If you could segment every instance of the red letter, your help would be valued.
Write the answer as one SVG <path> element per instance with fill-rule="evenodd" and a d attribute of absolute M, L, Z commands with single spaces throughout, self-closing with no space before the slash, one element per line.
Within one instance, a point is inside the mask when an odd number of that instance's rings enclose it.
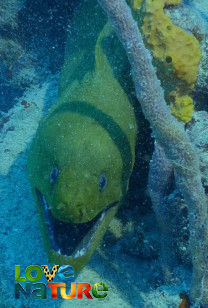
<path fill-rule="evenodd" d="M 62 298 L 67 299 L 71 299 L 75 298 L 76 294 L 76 283 L 71 283 L 71 293 L 70 295 L 66 295 L 66 288 L 61 288 L 60 291 Z"/>
<path fill-rule="evenodd" d="M 60 287 L 66 287 L 66 284 L 64 283 L 48 283 L 47 286 L 52 288 L 52 299 L 57 299 L 57 288 Z"/>
<path fill-rule="evenodd" d="M 85 293 L 86 297 L 89 299 L 93 299 L 93 298 L 89 292 L 91 289 L 91 285 L 88 283 L 78 283 L 78 294 L 77 298 L 80 299 L 84 298 L 83 297 L 83 294 L 81 293 Z M 84 290 L 81 289 L 84 287 L 86 287 L 86 289 Z"/>

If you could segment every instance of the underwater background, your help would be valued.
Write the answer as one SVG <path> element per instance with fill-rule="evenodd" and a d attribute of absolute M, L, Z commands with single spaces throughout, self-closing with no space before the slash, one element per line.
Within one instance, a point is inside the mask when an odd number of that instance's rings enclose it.
<path fill-rule="evenodd" d="M 37 213 L 28 178 L 27 159 L 29 149 L 41 119 L 45 116 L 58 99 L 60 74 L 63 67 L 67 40 L 70 36 L 73 16 L 82 1 L 16 0 L 1 0 L 0 5 L 0 178 L 0 202 L 1 206 L 0 219 L 0 253 L 1 274 L 0 289 L 1 294 L 0 307 L 66 307 L 70 305 L 74 307 L 90 306 L 115 307 L 179 307 L 184 296 L 183 292 L 189 292 L 192 269 L 188 245 L 189 235 L 188 208 L 173 179 L 167 184 L 155 174 L 155 182 L 165 185 L 163 199 L 166 207 L 162 209 L 167 218 L 167 224 L 170 231 L 170 238 L 166 239 L 174 250 L 174 258 L 171 254 L 161 255 L 161 231 L 153 210 L 148 185 L 149 168 L 154 148 L 154 136 L 138 105 L 135 111 L 138 122 L 138 133 L 136 145 L 134 166 L 125 200 L 110 224 L 99 246 L 88 263 L 75 279 L 76 282 L 105 282 L 109 290 L 106 299 L 61 300 L 52 300 L 49 290 L 45 300 L 41 299 L 25 298 L 22 294 L 19 299 L 14 299 L 14 272 L 15 264 L 19 264 L 23 270 L 31 264 L 49 264 L 42 237 Z M 196 82 L 189 81 L 189 86 L 185 87 L 193 102 L 185 98 L 181 104 L 178 93 L 173 94 L 167 101 L 172 107 L 172 112 L 181 123 L 186 126 L 186 130 L 199 155 L 204 189 L 208 193 L 208 66 L 208 4 L 206 0 L 180 0 L 176 5 L 167 5 L 164 10 L 165 15 L 169 17 L 173 24 L 181 28 L 186 33 L 193 35 L 200 46 L 201 53 Z M 160 50 L 153 50 L 154 64 L 158 70 L 158 74 L 167 98 L 169 93 L 173 92 L 172 84 L 179 88 L 187 81 L 175 79 L 169 63 L 176 61 L 181 48 L 174 50 L 170 49 L 170 55 L 165 56 L 165 62 L 159 58 Z M 139 25 L 144 26 L 139 13 L 149 1 L 128 1 L 132 6 L 133 14 Z M 169 280 L 165 278 L 161 263 L 173 257 L 173 274 Z M 190 60 L 186 50 L 182 56 L 188 59 L 188 66 L 194 68 L 195 63 L 190 62 L 198 57 L 197 50 Z M 180 103 L 175 107 L 171 98 Z M 160 4 L 166 1 L 156 0 Z M 167 49 L 170 44 L 167 39 Z M 44 276 L 41 282 L 46 282 Z M 76 32 L 79 37 L 83 34 Z M 183 98 L 188 94 L 183 93 Z"/>

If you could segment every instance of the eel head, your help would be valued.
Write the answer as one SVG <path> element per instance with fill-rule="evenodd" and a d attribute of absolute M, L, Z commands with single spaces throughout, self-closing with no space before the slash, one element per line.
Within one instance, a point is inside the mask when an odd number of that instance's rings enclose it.
<path fill-rule="evenodd" d="M 46 118 L 40 125 L 28 154 L 28 172 L 32 190 L 36 202 L 40 223 L 45 245 L 50 261 L 59 265 L 66 264 L 72 265 L 74 269 L 77 273 L 88 261 L 96 249 L 100 241 L 104 235 L 111 220 L 116 213 L 120 202 L 122 198 L 122 186 L 121 182 L 122 174 L 122 161 L 119 150 L 113 141 L 108 132 L 93 119 L 76 113 L 63 112 L 55 114 Z"/>

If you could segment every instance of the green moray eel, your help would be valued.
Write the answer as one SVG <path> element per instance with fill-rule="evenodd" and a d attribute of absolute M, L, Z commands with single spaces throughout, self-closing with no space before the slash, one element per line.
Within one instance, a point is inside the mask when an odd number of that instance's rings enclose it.
<path fill-rule="evenodd" d="M 37 206 L 44 242 L 50 261 L 57 264 L 69 264 L 78 272 L 88 262 L 104 235 L 110 222 L 116 213 L 125 196 L 134 163 L 137 127 L 133 105 L 132 84 L 130 80 L 130 71 L 127 58 L 121 45 L 97 2 L 98 1 L 82 1 L 80 6 L 76 11 L 69 32 L 64 63 L 60 81 L 58 101 L 52 106 L 47 115 L 40 124 L 28 154 L 28 172 L 32 190 Z"/>

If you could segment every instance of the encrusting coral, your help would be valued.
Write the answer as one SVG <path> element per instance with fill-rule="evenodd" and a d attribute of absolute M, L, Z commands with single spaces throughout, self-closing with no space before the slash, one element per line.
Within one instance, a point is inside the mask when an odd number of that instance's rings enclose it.
<path fill-rule="evenodd" d="M 207 213 L 208 202 L 202 184 L 198 157 L 195 149 L 187 135 L 176 119 L 172 116 L 164 98 L 164 94 L 152 63 L 152 58 L 148 50 L 145 48 L 141 34 L 128 6 L 124 0 L 99 0 L 99 2 L 106 12 L 114 27 L 114 29 L 122 44 L 127 54 L 132 70 L 132 75 L 134 80 L 137 97 L 141 105 L 144 115 L 149 121 L 156 139 L 165 152 L 165 155 L 172 164 L 174 168 L 174 173 L 177 186 L 183 195 L 189 211 L 190 245 L 190 252 L 192 257 L 193 273 L 191 292 L 192 300 L 198 303 L 208 304 L 208 287 L 207 259 L 208 245 L 207 240 L 208 236 Z M 153 191 L 152 193 L 158 193 Z"/>

